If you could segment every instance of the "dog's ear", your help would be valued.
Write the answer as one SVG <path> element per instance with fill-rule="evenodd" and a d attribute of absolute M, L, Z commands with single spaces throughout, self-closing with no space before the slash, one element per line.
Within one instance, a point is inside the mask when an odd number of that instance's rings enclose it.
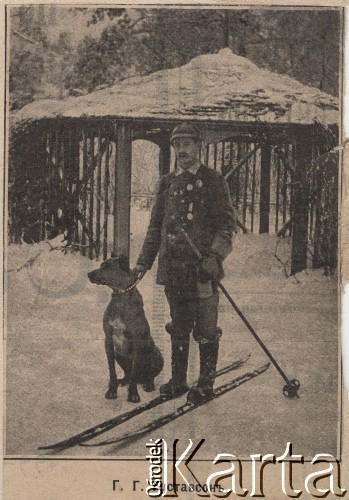
<path fill-rule="evenodd" d="M 118 261 L 119 263 L 120 269 L 125 272 L 130 272 L 129 261 L 127 257 L 123 255 L 121 256 L 120 256 Z"/>

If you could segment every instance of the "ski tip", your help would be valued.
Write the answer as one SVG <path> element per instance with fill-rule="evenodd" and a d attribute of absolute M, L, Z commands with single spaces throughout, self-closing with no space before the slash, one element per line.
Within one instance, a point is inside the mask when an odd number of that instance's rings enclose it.
<path fill-rule="evenodd" d="M 245 364 L 251 357 L 251 353 L 248 353 L 239 360 L 237 362 L 238 366 Z"/>
<path fill-rule="evenodd" d="M 37 450 L 42 451 L 60 451 L 64 449 L 64 447 L 54 446 L 41 446 L 37 448 Z"/>
<path fill-rule="evenodd" d="M 256 370 L 261 373 L 262 373 L 266 371 L 271 365 L 270 361 L 269 363 L 267 363 L 261 367 Z"/>

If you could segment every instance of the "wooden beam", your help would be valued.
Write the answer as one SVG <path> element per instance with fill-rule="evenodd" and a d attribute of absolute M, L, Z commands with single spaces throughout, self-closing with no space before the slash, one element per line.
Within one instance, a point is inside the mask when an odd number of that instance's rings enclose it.
<path fill-rule="evenodd" d="M 292 241 L 291 264 L 291 275 L 304 270 L 307 266 L 308 225 L 309 211 L 309 184 L 307 171 L 311 163 L 312 152 L 311 131 L 302 131 L 298 136 L 295 153 L 296 164 L 295 165 L 295 173 L 293 181 L 293 205 L 294 209 L 293 216 Z"/>
<path fill-rule="evenodd" d="M 130 252 L 130 213 L 131 191 L 131 159 L 132 151 L 131 124 L 124 122 L 116 126 L 116 146 L 115 169 L 115 185 L 114 208 L 114 239 L 113 250 L 117 256 L 126 256 L 129 260 Z"/>
<path fill-rule="evenodd" d="M 260 222 L 259 233 L 269 233 L 269 223 L 270 201 L 270 180 L 271 158 L 271 146 L 267 144 L 263 144 L 261 151 L 261 168 L 260 191 Z"/>
<path fill-rule="evenodd" d="M 256 144 L 254 148 L 247 153 L 238 163 L 235 167 L 232 166 L 229 170 L 224 176 L 226 180 L 233 174 L 239 170 L 257 151 L 261 146 L 260 144 Z M 232 161 L 231 158 L 230 161 Z"/>

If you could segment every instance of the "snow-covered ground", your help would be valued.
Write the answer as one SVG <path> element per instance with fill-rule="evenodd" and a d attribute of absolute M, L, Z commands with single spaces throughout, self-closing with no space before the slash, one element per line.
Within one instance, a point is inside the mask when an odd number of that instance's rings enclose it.
<path fill-rule="evenodd" d="M 283 267 L 274 256 L 276 236 L 238 234 L 235 239 L 234 250 L 225 263 L 226 276 L 224 284 L 290 378 L 297 378 L 301 381 L 300 399 L 288 400 L 282 394 L 283 382 L 273 365 L 263 374 L 238 388 L 158 430 L 152 438 L 164 437 L 169 443 L 175 439 L 206 439 L 200 457 L 212 459 L 217 453 L 233 453 L 241 457 L 256 453 L 283 453 L 287 441 L 292 442 L 294 452 L 308 457 L 320 452 L 337 454 L 338 385 L 337 277 L 325 277 L 322 270 L 311 270 L 298 276 L 298 282 L 293 278 L 286 279 Z M 133 408 L 133 404 L 127 402 L 127 388 L 120 388 L 118 400 L 104 399 L 108 376 L 101 319 L 110 297 L 109 288 L 90 284 L 85 273 L 101 264 L 75 254 L 65 254 L 44 242 L 35 245 L 13 245 L 8 248 L 7 319 L 6 446 L 7 455 L 39 455 L 38 447 L 66 438 Z M 218 385 L 264 364 L 266 356 L 223 296 L 220 303 L 220 324 L 223 329 L 218 365 L 219 369 L 250 352 L 252 356 L 243 368 L 216 380 Z M 169 316 L 162 288 L 155 284 L 156 264 L 139 285 L 155 339 L 165 357 L 165 369 L 156 379 L 156 388 L 170 377 L 170 339 L 163 327 Z M 65 451 L 63 455 L 76 456 L 90 455 L 146 456 L 145 437 L 128 443 L 98 447 L 78 447 Z M 112 439 L 172 410 L 186 400 L 183 396 L 146 413 L 94 440 Z M 133 211 L 131 263 L 135 262 L 144 235 L 148 213 Z M 194 382 L 198 375 L 198 346 L 192 341 L 190 356 L 189 381 Z M 285 262 L 290 256 L 290 241 L 285 238 L 279 245 L 277 254 Z M 158 393 L 148 394 L 140 389 L 142 402 L 148 401 Z M 32 266 L 21 267 L 32 258 Z M 59 245 L 59 238 L 50 244 Z"/>

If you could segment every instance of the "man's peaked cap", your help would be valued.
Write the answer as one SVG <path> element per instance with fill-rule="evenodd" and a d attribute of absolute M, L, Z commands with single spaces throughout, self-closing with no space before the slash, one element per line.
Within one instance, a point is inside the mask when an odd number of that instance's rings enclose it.
<path fill-rule="evenodd" d="M 182 138 L 187 137 L 192 138 L 196 140 L 201 140 L 201 134 L 199 130 L 196 126 L 189 123 L 183 123 L 178 125 L 173 129 L 170 140 L 171 144 L 175 138 Z"/>

